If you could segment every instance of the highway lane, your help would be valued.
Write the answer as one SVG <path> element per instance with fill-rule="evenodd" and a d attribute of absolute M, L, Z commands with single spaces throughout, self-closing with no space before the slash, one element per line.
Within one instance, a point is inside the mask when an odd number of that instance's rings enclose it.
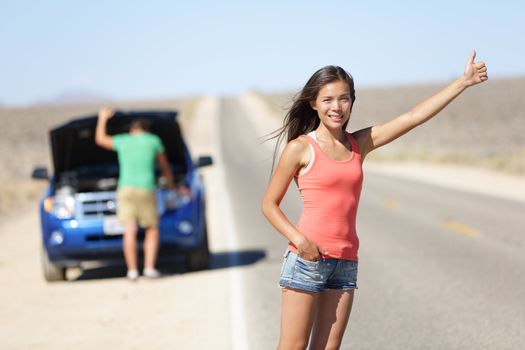
<path fill-rule="evenodd" d="M 358 218 L 358 230 L 361 238 L 359 286 L 343 349 L 515 349 L 524 347 L 525 311 L 525 267 L 524 248 L 525 203 L 463 192 L 406 180 L 387 177 L 367 171 Z M 220 134 L 228 190 L 231 198 L 239 250 L 263 253 L 265 258 L 242 267 L 243 297 L 247 337 L 251 349 L 269 349 L 275 346 L 278 334 L 280 293 L 277 283 L 285 241 L 265 220 L 260 213 L 260 200 L 268 182 L 272 156 L 269 148 L 257 140 L 259 134 L 247 120 L 247 111 L 234 99 L 222 99 L 219 118 Z M 293 184 L 283 203 L 283 208 L 293 221 L 297 220 L 301 208 L 297 191 Z"/>
<path fill-rule="evenodd" d="M 208 271 L 189 272 L 179 265 L 159 266 L 166 276 L 154 281 L 143 279 L 134 284 L 126 280 L 124 266 L 85 266 L 84 270 L 73 269 L 68 273 L 70 281 L 62 283 L 46 283 L 42 277 L 39 259 L 40 239 L 38 214 L 33 204 L 0 221 L 0 315 L 0 349 L 88 349 L 99 348 L 132 349 L 274 349 L 278 338 L 280 293 L 277 282 L 286 241 L 262 218 L 258 207 L 269 178 L 271 148 L 259 143 L 257 137 L 270 121 L 256 100 L 206 98 L 199 101 L 183 124 L 194 155 L 211 154 L 215 160 L 214 166 L 203 169 L 207 190 L 207 204 L 212 266 Z M 524 323 L 525 269 L 523 253 L 524 202 L 513 202 L 380 175 L 368 169 L 357 223 L 361 240 L 359 286 L 343 349 L 525 349 Z M 282 207 L 294 222 L 301 210 L 297 189 L 292 185 Z M 253 115 L 261 117 L 255 124 Z"/>
<path fill-rule="evenodd" d="M 411 182 L 367 174 L 359 216 L 359 230 L 362 244 L 361 255 L 361 291 L 353 317 L 356 322 L 354 344 L 361 344 L 355 348 L 424 349 L 515 349 L 523 346 L 522 331 L 525 325 L 525 309 L 523 301 L 525 285 L 525 260 L 523 256 L 523 214 L 525 206 L 521 203 L 474 195 Z M 365 327 L 359 329 L 363 324 L 374 325 L 372 329 Z M 447 225 L 454 221 L 456 226 Z"/>

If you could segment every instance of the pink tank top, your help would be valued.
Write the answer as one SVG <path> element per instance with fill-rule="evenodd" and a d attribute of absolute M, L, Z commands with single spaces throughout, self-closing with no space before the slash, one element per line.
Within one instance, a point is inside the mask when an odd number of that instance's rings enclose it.
<path fill-rule="evenodd" d="M 356 230 L 356 216 L 362 185 L 363 176 L 362 167 L 362 160 L 358 145 L 351 134 L 345 132 L 352 145 L 352 154 L 349 159 L 341 161 L 334 160 L 324 153 L 315 140 L 315 132 L 309 133 L 307 139 L 313 150 L 309 164 L 300 172 L 296 178 L 303 202 L 303 210 L 297 228 L 304 236 L 328 252 L 322 257 L 329 257 L 357 261 L 358 255 L 359 241 Z M 297 253 L 297 248 L 290 242 L 289 249 Z"/>

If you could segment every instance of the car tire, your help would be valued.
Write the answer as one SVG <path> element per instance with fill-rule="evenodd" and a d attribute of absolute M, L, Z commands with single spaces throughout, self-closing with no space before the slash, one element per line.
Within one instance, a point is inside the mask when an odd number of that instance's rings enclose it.
<path fill-rule="evenodd" d="M 44 246 L 42 246 L 41 253 L 41 263 L 45 280 L 49 282 L 62 281 L 66 280 L 66 267 L 61 267 L 57 265 L 50 261 L 46 250 Z"/>
<path fill-rule="evenodd" d="M 208 238 L 206 224 L 204 230 L 204 239 L 200 247 L 190 253 L 186 257 L 186 266 L 189 271 L 195 271 L 204 270 L 209 268 L 209 262 L 210 258 L 209 253 Z"/>

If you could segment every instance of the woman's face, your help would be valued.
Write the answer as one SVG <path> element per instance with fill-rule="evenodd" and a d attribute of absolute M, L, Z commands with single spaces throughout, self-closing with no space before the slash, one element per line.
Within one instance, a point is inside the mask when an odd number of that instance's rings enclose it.
<path fill-rule="evenodd" d="M 348 85 L 345 81 L 338 80 L 325 85 L 320 89 L 316 99 L 310 102 L 311 107 L 316 110 L 321 121 L 325 126 L 332 129 L 341 128 L 349 118 L 352 104 L 350 96 L 350 90 Z"/>

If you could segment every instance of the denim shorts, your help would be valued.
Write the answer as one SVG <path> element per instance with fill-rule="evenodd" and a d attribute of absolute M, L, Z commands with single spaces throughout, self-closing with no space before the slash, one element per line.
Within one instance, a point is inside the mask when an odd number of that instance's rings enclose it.
<path fill-rule="evenodd" d="M 282 287 L 312 292 L 322 292 L 328 289 L 335 289 L 348 290 L 357 289 L 357 279 L 358 263 L 354 261 L 331 258 L 322 258 L 317 261 L 310 261 L 302 258 L 292 251 L 287 250 L 284 256 L 284 260 L 281 272 L 279 284 Z"/>

